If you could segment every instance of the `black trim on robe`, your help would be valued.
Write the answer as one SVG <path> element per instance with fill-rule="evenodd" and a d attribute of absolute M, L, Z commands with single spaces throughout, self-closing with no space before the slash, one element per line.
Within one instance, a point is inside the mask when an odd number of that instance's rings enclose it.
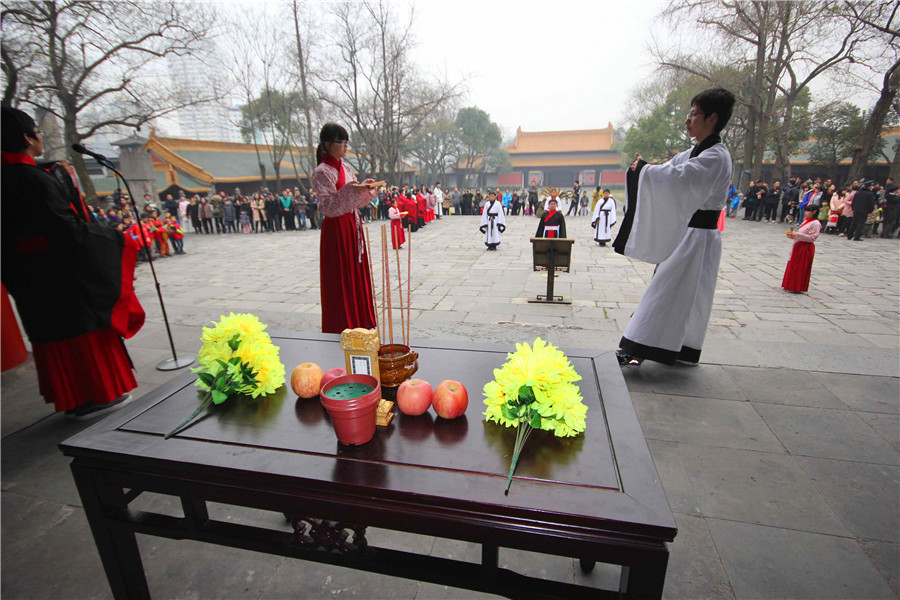
<path fill-rule="evenodd" d="M 642 344 L 628 339 L 623 336 L 620 341 L 619 347 L 622 352 L 631 356 L 642 359 L 657 362 L 668 365 L 672 365 L 678 360 L 690 363 L 699 363 L 701 350 L 691 348 L 683 345 L 680 351 L 674 351 Z"/>
<path fill-rule="evenodd" d="M 710 230 L 717 229 L 721 211 L 715 210 L 696 210 L 688 224 L 688 228 L 706 229 Z"/>
<path fill-rule="evenodd" d="M 690 158 L 694 158 L 717 143 L 721 143 L 721 137 L 716 133 L 709 136 L 702 141 L 698 144 L 694 146 L 690 154 Z"/>
<path fill-rule="evenodd" d="M 626 171 L 626 182 L 627 198 L 624 216 L 615 240 L 612 245 L 615 252 L 624 255 L 624 250 L 628 240 L 636 211 L 638 186 L 639 176 L 642 169 L 647 163 L 641 159 L 633 172 L 630 168 Z"/>

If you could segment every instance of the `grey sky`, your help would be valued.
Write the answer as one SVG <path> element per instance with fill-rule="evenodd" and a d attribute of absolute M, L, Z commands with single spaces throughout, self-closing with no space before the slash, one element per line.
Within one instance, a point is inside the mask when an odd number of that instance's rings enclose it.
<path fill-rule="evenodd" d="M 510 2 L 491 0 L 457 2 L 419 1 L 415 3 L 418 46 L 417 57 L 421 65 L 436 72 L 446 72 L 451 80 L 466 77 L 469 94 L 467 105 L 475 105 L 487 111 L 503 130 L 505 137 L 513 136 L 518 125 L 527 131 L 601 128 L 611 121 L 614 126 L 621 126 L 627 96 L 632 87 L 652 73 L 652 60 L 645 47 L 652 19 L 665 3 L 651 0 L 613 1 L 607 0 L 590 2 L 570 0 Z"/>

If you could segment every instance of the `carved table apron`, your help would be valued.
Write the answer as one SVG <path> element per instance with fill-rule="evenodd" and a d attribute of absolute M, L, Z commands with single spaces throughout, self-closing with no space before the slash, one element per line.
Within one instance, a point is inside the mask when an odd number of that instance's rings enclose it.
<path fill-rule="evenodd" d="M 192 386 L 195 376 L 186 372 L 59 446 L 73 460 L 71 467 L 109 583 L 116 598 L 149 598 L 149 592 L 134 533 L 199 541 L 286 556 L 513 597 L 661 597 L 668 558 L 667 544 L 678 532 L 613 352 L 564 350 L 583 379 L 578 383 L 588 407 L 586 432 L 575 438 L 560 438 L 535 430 L 522 452 L 509 494 L 503 493 L 516 431 L 483 421 L 482 388 L 514 347 L 428 342 L 414 347 L 420 355 L 418 376 L 435 384 L 444 379 L 459 379 L 469 390 L 467 414 L 450 422 L 427 414 L 412 418 L 401 414 L 361 447 L 340 446 L 319 400 L 299 400 L 287 389 L 256 403 L 231 401 L 166 441 L 162 437 L 196 407 L 200 391 Z M 619 590 L 602 590 L 530 577 L 497 566 L 499 547 L 579 558 L 585 571 L 598 562 L 623 565 Z M 370 546 L 365 535 L 367 526 L 472 542 L 482 545 L 482 563 L 473 563 Z M 272 332 L 286 368 L 312 360 L 326 368 L 344 363 L 339 335 Z M 208 501 L 283 513 L 292 525 L 279 530 L 212 519 L 207 512 Z M 143 491 L 180 497 L 181 517 L 134 509 L 130 505 Z"/>

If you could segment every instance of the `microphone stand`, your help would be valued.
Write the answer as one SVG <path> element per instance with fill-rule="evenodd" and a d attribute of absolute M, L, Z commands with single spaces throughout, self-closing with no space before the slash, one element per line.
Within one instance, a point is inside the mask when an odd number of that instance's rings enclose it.
<path fill-rule="evenodd" d="M 138 227 L 144 246 L 147 250 L 147 257 L 156 289 L 172 354 L 172 358 L 163 360 L 156 365 L 156 369 L 162 371 L 176 370 L 191 365 L 195 360 L 193 356 L 178 356 L 176 352 L 159 282 L 153 265 L 152 250 L 145 235 L 140 219 L 140 213 L 136 204 L 136 199 L 130 189 L 127 179 L 115 167 L 109 159 L 102 160 L 95 156 L 95 160 L 101 165 L 113 171 L 124 183 L 129 195 Z"/>

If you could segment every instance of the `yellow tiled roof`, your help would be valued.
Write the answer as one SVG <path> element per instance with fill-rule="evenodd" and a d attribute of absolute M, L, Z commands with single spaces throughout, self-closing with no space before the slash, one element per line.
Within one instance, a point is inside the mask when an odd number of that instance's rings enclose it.
<path fill-rule="evenodd" d="M 516 133 L 516 140 L 508 149 L 511 157 L 517 154 L 530 153 L 585 152 L 610 151 L 613 141 L 613 125 L 609 122 L 607 128 L 601 129 L 530 132 L 525 132 L 519 127 Z"/>

